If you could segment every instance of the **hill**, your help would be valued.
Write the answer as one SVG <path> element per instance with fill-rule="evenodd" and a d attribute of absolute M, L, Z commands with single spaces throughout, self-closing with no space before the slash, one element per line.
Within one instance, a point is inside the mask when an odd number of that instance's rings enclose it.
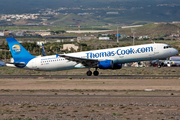
<path fill-rule="evenodd" d="M 13 14 L 36 13 L 40 13 L 49 10 L 55 11 L 64 14 L 71 14 L 64 18 L 64 16 L 60 16 L 63 18 L 58 18 L 58 16 L 52 17 L 50 22 L 54 22 L 56 26 L 57 25 L 63 25 L 65 26 L 70 25 L 74 25 L 80 22 L 85 25 L 95 26 L 96 25 L 102 25 L 113 24 L 114 26 L 119 25 L 126 25 L 145 24 L 153 22 L 165 22 L 180 21 L 179 11 L 180 1 L 178 0 L 150 0 L 152 1 L 144 0 L 90 0 L 92 1 L 84 0 L 24 0 L 26 1 L 20 0 L 3 0 L 0 5 L 0 14 Z M 78 13 L 86 13 L 91 14 L 83 17 L 81 16 L 74 16 L 79 14 Z M 111 13 L 115 12 L 118 14 L 108 14 L 106 13 Z M 59 8 L 64 8 L 63 10 L 59 10 Z M 0 25 L 4 25 L 1 23 L 2 21 L 1 20 L 0 24 Z M 52 20 L 55 19 L 55 21 Z"/>
<path fill-rule="evenodd" d="M 53 22 L 53 25 L 60 26 L 77 26 L 80 22 L 81 26 L 94 26 L 92 25 L 98 26 L 103 25 L 106 23 L 102 21 L 97 19 L 93 16 L 91 15 L 85 16 L 81 16 L 71 13 L 72 14 L 64 15 L 58 15 L 56 16 L 52 19 L 49 21 Z"/>
<path fill-rule="evenodd" d="M 141 36 L 146 35 L 153 37 L 164 37 L 172 34 L 173 33 L 177 33 L 177 29 L 180 28 L 180 26 L 178 24 L 162 23 L 160 24 L 148 24 L 144 25 L 141 27 L 135 28 L 135 33 L 136 31 L 135 35 L 137 36 Z M 132 28 L 127 28 L 129 29 L 119 29 L 119 33 L 124 35 L 128 35 L 132 36 L 131 29 Z"/>

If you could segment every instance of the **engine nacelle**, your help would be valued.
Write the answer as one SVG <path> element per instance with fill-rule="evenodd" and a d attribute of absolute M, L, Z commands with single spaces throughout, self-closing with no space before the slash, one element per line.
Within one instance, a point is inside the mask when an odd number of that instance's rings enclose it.
<path fill-rule="evenodd" d="M 112 69 L 113 67 L 113 61 L 111 60 L 107 60 L 103 61 L 99 61 L 98 64 L 99 69 Z"/>
<path fill-rule="evenodd" d="M 122 68 L 122 64 L 114 64 L 112 69 L 121 69 Z"/>
<path fill-rule="evenodd" d="M 122 68 L 122 64 L 114 64 L 112 60 L 106 60 L 104 61 L 99 61 L 98 64 L 99 69 L 121 69 Z"/>

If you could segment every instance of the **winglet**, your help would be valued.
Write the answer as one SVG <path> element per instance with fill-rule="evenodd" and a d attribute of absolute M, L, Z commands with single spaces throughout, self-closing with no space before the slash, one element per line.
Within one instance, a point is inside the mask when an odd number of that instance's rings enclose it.
<path fill-rule="evenodd" d="M 43 56 L 46 56 L 44 45 L 42 42 L 42 50 Z"/>
<path fill-rule="evenodd" d="M 59 56 L 61 55 L 55 54 L 57 59 L 57 57 L 61 57 Z"/>

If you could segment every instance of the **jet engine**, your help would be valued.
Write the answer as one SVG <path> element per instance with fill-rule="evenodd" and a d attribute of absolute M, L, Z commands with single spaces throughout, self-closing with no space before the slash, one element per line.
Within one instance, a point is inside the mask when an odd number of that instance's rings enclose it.
<path fill-rule="evenodd" d="M 99 69 L 121 69 L 122 68 L 122 64 L 114 64 L 112 60 L 106 60 L 104 61 L 99 61 L 98 64 Z"/>

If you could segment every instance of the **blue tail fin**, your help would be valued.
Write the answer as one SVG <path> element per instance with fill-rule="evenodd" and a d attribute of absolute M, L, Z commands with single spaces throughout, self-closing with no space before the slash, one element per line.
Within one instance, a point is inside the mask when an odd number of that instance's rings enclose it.
<path fill-rule="evenodd" d="M 42 42 L 42 50 L 43 56 L 46 56 L 44 45 Z"/>
<path fill-rule="evenodd" d="M 25 62 L 26 62 L 34 58 L 36 58 L 30 54 L 21 44 L 12 37 L 9 38 L 6 38 L 9 46 L 9 48 L 13 57 L 14 61 L 14 63 Z"/>

